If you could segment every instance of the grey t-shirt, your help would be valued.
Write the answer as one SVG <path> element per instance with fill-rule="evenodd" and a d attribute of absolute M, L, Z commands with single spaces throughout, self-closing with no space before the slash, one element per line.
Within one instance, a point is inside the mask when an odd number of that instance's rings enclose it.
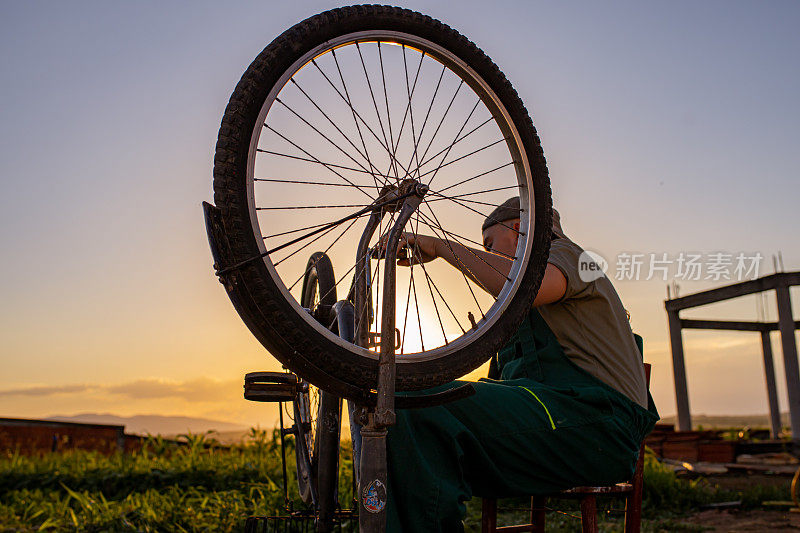
<path fill-rule="evenodd" d="M 557 302 L 540 306 L 538 310 L 563 348 L 566 356 L 583 369 L 642 406 L 647 408 L 647 394 L 643 362 L 637 346 L 623 305 L 610 280 L 604 274 L 595 280 L 587 282 L 580 278 L 578 266 L 583 249 L 569 239 L 557 238 L 552 241 L 548 262 L 558 267 L 567 279 L 565 296 Z"/>

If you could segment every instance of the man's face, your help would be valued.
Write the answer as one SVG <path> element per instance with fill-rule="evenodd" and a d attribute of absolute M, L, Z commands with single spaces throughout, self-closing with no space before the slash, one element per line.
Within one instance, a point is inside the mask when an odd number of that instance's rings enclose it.
<path fill-rule="evenodd" d="M 514 256 L 517 245 L 520 223 L 520 218 L 505 221 L 488 227 L 483 233 L 483 243 L 486 250 L 502 254 L 510 258 Z"/>

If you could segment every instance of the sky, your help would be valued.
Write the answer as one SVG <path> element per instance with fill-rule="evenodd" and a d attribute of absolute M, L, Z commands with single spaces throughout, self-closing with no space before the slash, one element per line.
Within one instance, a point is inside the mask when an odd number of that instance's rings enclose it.
<path fill-rule="evenodd" d="M 213 155 L 221 117 L 234 86 L 254 57 L 281 32 L 302 19 L 340 4 L 333 2 L 6 2 L 0 6 L 0 177 L 5 194 L 0 197 L 0 417 L 34 417 L 92 412 L 202 416 L 249 425 L 273 425 L 275 411 L 240 398 L 244 372 L 280 368 L 239 319 L 214 275 L 200 205 L 211 200 Z M 667 255 L 672 260 L 683 254 L 762 254 L 759 275 L 773 273 L 773 256 L 780 250 L 785 270 L 800 270 L 800 250 L 796 245 L 800 125 L 800 72 L 798 68 L 800 5 L 786 1 L 763 3 L 722 1 L 654 3 L 626 2 L 458 2 L 408 1 L 403 6 L 434 16 L 469 37 L 495 61 L 520 94 L 540 134 L 564 231 L 576 242 L 609 260 L 613 277 L 619 254 Z M 756 334 L 688 331 L 684 337 L 692 412 L 722 415 L 764 413 L 767 407 L 759 339 Z M 682 295 L 731 282 L 723 279 L 676 280 L 674 263 L 666 279 L 613 280 L 637 331 L 645 340 L 645 359 L 653 364 L 652 393 L 663 416 L 676 412 L 664 301 L 668 282 L 676 281 Z M 756 296 L 687 311 L 684 318 L 757 319 Z M 778 334 L 773 339 L 781 405 L 786 405 Z M 767 295 L 768 319 L 777 319 L 774 295 Z M 800 316 L 800 291 L 792 289 L 794 317 Z"/>

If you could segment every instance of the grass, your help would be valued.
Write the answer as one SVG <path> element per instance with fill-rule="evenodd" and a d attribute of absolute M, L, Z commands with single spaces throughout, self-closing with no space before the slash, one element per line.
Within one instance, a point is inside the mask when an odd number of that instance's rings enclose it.
<path fill-rule="evenodd" d="M 148 440 L 140 452 L 107 456 L 98 453 L 76 450 L 30 458 L 13 452 L 0 460 L 0 531 L 72 530 L 77 531 L 241 531 L 246 516 L 277 514 L 284 508 L 279 438 L 254 429 L 249 440 L 239 445 L 220 447 L 204 435 L 185 435 L 186 446 L 178 446 L 158 438 Z M 286 439 L 287 470 L 289 498 L 301 506 L 294 467 L 294 447 L 291 439 Z M 352 461 L 345 456 L 350 452 L 347 447 L 343 451 L 343 471 L 352 472 Z M 340 494 L 350 495 L 348 478 L 343 475 Z"/>
<path fill-rule="evenodd" d="M 278 433 L 252 430 L 249 439 L 241 444 L 222 448 L 206 435 L 186 435 L 184 447 L 152 437 L 139 452 L 106 456 L 98 453 L 77 450 L 32 457 L 11 453 L 0 458 L 0 531 L 242 531 L 246 516 L 282 514 L 285 508 Z M 696 531 L 698 527 L 681 525 L 678 517 L 708 503 L 741 499 L 746 508 L 758 507 L 764 500 L 789 500 L 788 487 L 750 487 L 738 492 L 719 488 L 702 479 L 684 480 L 651 456 L 646 457 L 644 504 L 645 531 L 675 530 Z M 549 530 L 574 531 L 579 525 L 575 503 L 553 503 L 556 511 L 548 514 Z M 341 462 L 340 501 L 348 506 L 351 496 L 352 463 L 349 442 L 344 442 Z M 294 450 L 292 440 L 286 438 L 286 449 L 289 498 L 300 506 L 294 467 Z M 467 531 L 480 530 L 480 500 L 468 501 Z M 604 531 L 622 531 L 621 514 L 602 512 L 601 523 Z M 524 519 L 524 512 L 507 511 L 500 514 L 501 524 Z M 527 501 L 503 500 L 501 506 L 523 508 Z"/>

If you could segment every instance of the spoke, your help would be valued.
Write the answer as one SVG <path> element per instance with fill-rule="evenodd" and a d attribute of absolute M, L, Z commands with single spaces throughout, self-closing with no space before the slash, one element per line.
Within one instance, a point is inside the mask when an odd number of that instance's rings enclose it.
<path fill-rule="evenodd" d="M 386 134 L 374 94 L 368 74 L 358 41 L 355 45 L 359 55 L 365 77 L 370 93 L 380 128 L 382 133 L 384 144 L 388 149 L 389 144 L 386 138 Z M 390 165 L 393 164 L 393 156 L 390 151 Z M 394 165 L 395 173 L 395 178 L 397 178 L 397 170 L 396 165 Z"/>
<path fill-rule="evenodd" d="M 408 73 L 405 50 L 406 46 L 402 44 L 405 78 L 408 97 L 408 102 L 403 117 L 396 144 L 393 141 L 392 148 L 392 159 L 397 161 L 397 150 L 400 144 L 407 116 L 411 115 L 412 123 L 412 140 L 416 142 L 413 127 L 413 110 L 411 102 L 417 83 L 422 63 L 426 53 L 422 52 L 415 76 L 413 86 L 409 87 Z M 403 178 L 410 175 L 408 170 L 404 169 L 406 173 Z M 391 121 L 390 123 L 390 133 L 391 131 Z"/>
<path fill-rule="evenodd" d="M 382 148 L 389 154 L 390 158 L 392 157 L 392 153 L 390 149 L 374 131 L 360 114 L 351 105 L 350 107 L 353 112 L 375 139 Z M 347 102 L 346 98 L 319 66 L 314 59 L 312 63 L 341 98 Z M 395 160 L 394 163 L 400 166 L 401 169 L 408 174 L 408 170 L 398 161 Z M 396 178 L 392 176 L 386 176 L 392 179 Z"/>
<path fill-rule="evenodd" d="M 438 221 L 438 219 L 430 206 L 427 206 L 435 220 L 433 224 L 448 237 L 452 237 L 455 242 L 461 245 L 472 255 L 494 270 L 498 274 L 508 281 L 512 280 L 505 274 L 499 270 L 493 265 L 477 254 L 469 247 L 459 241 L 454 234 L 444 229 Z M 421 215 L 429 221 L 432 220 L 424 215 Z M 451 247 L 451 251 L 453 251 Z"/>
<path fill-rule="evenodd" d="M 462 181 L 439 190 L 438 192 L 441 193 L 445 191 L 476 179 L 493 172 L 514 164 L 512 160 L 511 162 L 505 164 L 484 172 L 470 178 L 466 179 Z"/>
<path fill-rule="evenodd" d="M 443 336 L 445 344 L 447 346 L 448 342 L 442 320 L 437 306 L 435 297 L 431 288 L 431 279 L 426 270 L 423 262 L 419 265 L 422 267 L 426 280 L 434 307 L 437 317 Z M 437 293 L 439 292 L 437 287 Z"/>
<path fill-rule="evenodd" d="M 308 156 L 324 166 L 351 185 L 357 188 L 372 200 L 376 199 L 362 188 L 356 185 L 350 180 L 332 168 L 331 166 L 324 163 L 304 149 L 289 139 L 267 124 L 265 122 L 264 127 L 265 127 L 279 136 L 288 142 Z"/>
<path fill-rule="evenodd" d="M 285 210 L 308 209 L 317 209 L 340 208 L 366 207 L 372 204 L 345 204 L 341 205 L 324 205 L 290 206 L 266 207 L 256 207 L 256 210 L 260 211 L 263 210 Z"/>
<path fill-rule="evenodd" d="M 464 198 L 459 199 L 463 202 L 467 202 L 473 204 L 482 205 L 492 207 L 497 207 L 500 205 L 491 203 L 468 199 Z M 439 198 L 432 199 L 428 201 L 430 202 L 446 200 L 450 200 L 450 197 L 445 197 L 443 198 L 441 197 Z"/>
<path fill-rule="evenodd" d="M 323 237 L 335 230 L 339 226 L 332 226 L 317 236 L 313 239 L 309 241 L 302 246 L 283 258 L 274 263 L 273 266 L 276 267 L 312 244 Z M 357 219 L 353 219 L 352 223 L 343 231 L 346 231 L 354 224 Z M 334 240 L 334 244 L 335 243 L 338 239 Z M 297 283 L 295 282 L 292 287 Z"/>
<path fill-rule="evenodd" d="M 409 89 L 407 67 L 405 51 L 405 45 L 403 51 L 404 68 L 408 99 L 408 108 L 410 112 L 410 116 L 412 139 L 414 146 L 414 150 L 409 167 L 416 159 L 416 170 L 419 174 L 420 163 L 419 165 L 418 150 L 418 138 L 416 137 L 412 103 L 413 89 Z M 423 53 L 420 59 L 414 83 L 414 89 L 416 86 L 417 80 L 424 55 Z"/>
<path fill-rule="evenodd" d="M 350 109 L 365 155 L 372 169 L 377 170 L 377 168 L 372 164 L 366 144 L 353 106 L 349 94 L 336 54 L 335 50 L 331 51 L 345 94 L 345 101 Z M 386 181 L 382 179 L 379 186 L 376 175 L 373 173 L 376 189 L 380 191 L 380 186 L 385 185 Z M 389 176 L 381 176 L 385 178 Z"/>
<path fill-rule="evenodd" d="M 353 219 L 349 225 L 343 230 L 323 252 L 323 254 L 327 254 L 328 252 L 357 221 L 359 219 Z M 297 283 L 299 283 L 322 258 L 324 256 L 320 256 L 312 265 L 308 267 L 304 273 L 287 289 L 291 291 Z M 273 266 L 277 267 L 279 263 L 289 258 L 290 256 L 286 257 Z M 306 246 L 312 242 L 311 240 Z M 322 301 L 321 297 L 319 301 Z"/>
<path fill-rule="evenodd" d="M 455 195 L 444 195 L 438 192 L 431 191 L 431 194 L 441 197 L 430 201 L 450 200 L 458 198 L 458 199 L 462 199 L 467 196 L 471 196 L 481 194 L 485 194 L 496 191 L 512 189 L 523 188 L 522 186 L 518 185 L 510 185 L 512 186 L 507 186 L 481 190 L 468 193 L 464 193 Z M 485 204 L 497 207 L 500 204 Z"/>
<path fill-rule="evenodd" d="M 318 185 L 327 186 L 344 187 L 348 187 L 353 188 L 353 186 L 351 185 L 339 183 L 332 183 L 312 181 L 300 180 L 295 180 L 272 178 L 254 178 L 254 181 L 259 182 L 267 182 L 284 183 L 297 184 Z"/>
<path fill-rule="evenodd" d="M 414 139 L 414 150 L 408 164 L 409 168 L 410 168 L 415 159 L 419 162 L 418 152 L 419 144 L 428 121 L 432 107 L 439 90 L 446 67 L 443 65 L 437 84 L 424 120 L 418 137 Z M 416 169 L 419 174 L 419 164 Z"/>
<path fill-rule="evenodd" d="M 463 79 L 461 79 L 458 86 L 445 111 L 424 152 L 421 158 L 424 161 L 427 154 L 435 139 L 435 138 L 448 114 L 457 95 L 464 83 Z"/>
<path fill-rule="evenodd" d="M 498 144 L 507 139 L 502 138 L 501 139 L 482 147 L 448 162 L 441 165 L 435 169 L 430 170 L 420 175 L 419 178 L 426 176 L 434 172 L 438 172 L 438 170 L 445 167 L 464 159 Z"/>
<path fill-rule="evenodd" d="M 478 242 L 448 230 L 448 234 L 458 238 L 462 241 L 465 241 L 476 245 L 480 247 L 484 247 L 483 243 Z M 513 261 L 516 257 L 497 251 L 493 251 L 492 253 L 499 255 Z M 437 223 L 438 223 L 438 218 L 433 215 Z"/>
<path fill-rule="evenodd" d="M 423 214 L 422 217 L 426 219 L 437 227 L 447 237 L 452 237 L 454 241 L 462 246 L 471 254 L 485 264 L 490 268 L 506 279 L 506 281 L 511 281 L 507 274 L 502 273 L 495 266 L 479 255 L 471 248 L 460 241 L 458 239 L 455 234 L 445 229 L 439 222 L 439 220 L 429 205 L 427 207 L 434 219 L 433 221 Z M 455 253 L 451 247 L 450 249 L 455 256 Z M 429 223 L 428 225 L 429 228 L 433 229 Z"/>
<path fill-rule="evenodd" d="M 351 140 L 328 115 L 306 92 L 293 78 L 289 79 L 315 107 L 355 150 L 360 156 L 366 160 L 371 169 L 370 171 L 375 181 L 376 190 L 380 189 L 377 183 L 377 179 L 374 171 L 378 171 L 372 164 L 368 156 L 361 152 L 360 150 Z"/>
<path fill-rule="evenodd" d="M 416 312 L 420 338 L 421 348 L 423 352 L 425 351 L 424 342 L 421 324 L 421 316 L 416 288 L 416 284 L 414 281 L 412 284 L 413 294 L 414 292 L 415 308 Z"/>
<path fill-rule="evenodd" d="M 256 152 L 272 155 L 289 158 L 321 165 L 327 167 L 331 167 L 356 172 L 373 175 L 373 173 L 360 169 L 336 164 L 323 162 L 315 159 L 311 159 L 283 153 L 258 148 Z M 357 188 L 362 187 L 371 187 L 368 185 L 350 185 Z M 375 174 L 377 176 L 394 179 L 392 177 L 387 175 Z"/>
<path fill-rule="evenodd" d="M 412 126 L 412 139 L 414 139 L 413 122 L 413 110 L 411 105 L 412 99 L 417 83 L 422 63 L 425 56 L 425 51 L 420 55 L 420 59 L 414 81 L 413 85 L 409 88 L 408 72 L 406 60 L 406 45 L 402 46 L 405 76 L 408 98 L 408 102 L 401 125 L 400 131 L 398 136 L 397 143 L 393 148 L 395 154 L 400 141 L 406 120 L 410 113 Z"/>
<path fill-rule="evenodd" d="M 463 333 L 466 333 L 466 331 L 460 323 L 457 317 L 436 285 L 430 277 L 430 279 L 432 284 L 437 293 L 455 321 Z M 421 265 L 426 276 L 428 275 L 423 264 Z"/>
<path fill-rule="evenodd" d="M 377 46 L 379 58 L 385 103 L 389 133 L 389 146 L 393 147 L 391 159 L 396 161 L 396 150 L 394 142 L 391 119 L 391 114 L 390 114 L 384 69 L 382 58 L 381 46 L 381 42 L 377 41 Z M 397 172 L 397 168 L 395 164 L 395 172 Z"/>
<path fill-rule="evenodd" d="M 370 204 L 364 208 L 352 214 L 330 223 L 315 230 L 276 247 L 261 254 L 250 258 L 231 266 L 221 270 L 218 274 L 236 268 L 256 259 L 269 255 L 302 240 L 303 240 L 347 221 L 364 215 L 375 209 L 382 208 L 386 205 L 403 199 L 415 193 L 412 191 L 397 198 L 393 198 L 376 204 Z"/>
<path fill-rule="evenodd" d="M 413 287 L 415 303 L 415 309 L 417 314 L 417 318 L 420 335 L 420 339 L 422 350 L 424 351 L 423 333 L 421 326 L 421 314 L 419 306 L 417 293 L 416 288 L 416 281 L 414 281 Z M 419 230 L 419 215 L 417 210 L 417 219 L 416 234 Z"/>
<path fill-rule="evenodd" d="M 446 346 L 448 342 L 443 324 L 438 308 L 435 297 L 433 293 L 432 285 L 432 281 L 425 268 L 424 263 L 419 263 L 422 269 L 425 277 L 431 298 L 443 336 L 444 341 Z M 421 322 L 420 325 L 420 337 L 422 340 L 422 335 Z M 441 295 L 437 287 L 436 289 L 437 293 Z M 412 257 L 412 263 L 413 261 L 413 255 Z M 416 298 L 416 292 L 415 294 L 415 300 Z M 419 317 L 419 311 L 418 314 Z"/>
<path fill-rule="evenodd" d="M 285 103 L 280 98 L 276 98 L 276 101 L 282 105 L 293 114 L 317 133 L 358 166 L 362 168 L 366 172 L 373 173 L 367 170 L 362 164 L 351 155 L 332 140 L 306 119 Z M 335 128 L 352 144 L 353 144 L 341 130 L 331 121 Z M 363 157 L 365 157 L 358 149 L 355 145 L 353 145 L 356 149 L 357 153 Z"/>
<path fill-rule="evenodd" d="M 403 354 L 405 334 L 407 327 L 407 319 L 411 293 L 412 289 L 414 294 L 415 308 L 419 329 L 421 349 L 424 351 L 424 344 L 419 305 L 416 290 L 416 285 L 414 277 L 414 268 L 415 264 L 413 259 L 419 248 L 415 238 L 415 243 L 411 253 L 409 286 L 407 297 L 403 331 L 403 338 L 401 341 L 401 354 Z M 412 99 L 414 90 L 409 87 L 408 73 L 405 49 L 405 44 L 403 47 L 403 56 L 405 77 L 408 97 L 408 108 L 410 117 L 412 138 L 414 149 L 409 165 L 409 168 L 416 159 L 417 169 L 417 174 L 419 171 L 418 144 L 419 139 L 416 136 L 413 112 Z M 416 227 L 412 226 L 412 231 L 415 237 L 418 235 L 419 227 L 419 212 L 415 209 Z M 415 89 L 425 53 L 422 53 L 415 77 L 414 84 Z M 441 75 L 439 81 L 441 83 Z"/>
<path fill-rule="evenodd" d="M 479 98 L 477 101 L 454 138 L 452 143 L 448 147 L 446 152 L 433 174 L 428 183 L 430 186 L 430 184 L 436 176 L 438 172 L 442 167 L 444 162 L 464 129 L 477 108 L 481 101 Z"/>
<path fill-rule="evenodd" d="M 475 302 L 482 317 L 485 318 L 485 315 L 469 282 L 471 278 L 472 281 L 487 293 L 493 296 L 489 290 L 485 286 L 474 274 L 454 251 L 447 238 L 446 234 L 444 234 L 440 237 L 438 232 L 434 226 L 423 221 L 424 224 L 429 227 L 434 234 L 443 241 L 461 266 L 463 268 L 458 268 L 464 278 L 466 284 Z M 466 270 L 470 277 L 468 278 L 464 271 Z M 420 213 L 423 217 L 425 216 Z"/>
<path fill-rule="evenodd" d="M 485 219 L 487 218 L 504 227 L 513 231 L 519 235 L 517 236 L 522 236 L 526 233 L 521 232 L 506 224 L 502 221 L 500 221 L 495 218 L 481 212 L 473 208 L 463 204 L 460 200 L 455 199 L 451 199 L 452 202 L 465 208 L 477 214 L 481 215 Z M 427 203 L 424 199 L 423 202 L 427 204 Z"/>
<path fill-rule="evenodd" d="M 314 225 L 301 228 L 264 236 L 261 238 L 265 240 L 269 238 L 273 238 L 279 236 L 295 233 L 310 229 L 319 228 L 323 226 L 337 225 L 347 220 L 343 220 L 332 223 L 328 222 Z M 362 214 L 355 218 L 359 218 L 365 215 Z"/>
<path fill-rule="evenodd" d="M 438 152 L 421 163 L 420 162 L 419 166 L 425 166 L 451 147 L 467 138 L 468 137 L 483 126 L 492 121 L 493 117 L 489 117 L 489 118 L 459 138 L 455 141 L 448 147 L 443 148 Z"/>
<path fill-rule="evenodd" d="M 413 259 L 415 256 L 418 246 L 415 240 L 411 256 L 410 264 L 409 266 L 410 270 L 409 285 L 407 291 L 407 298 L 405 310 L 405 314 L 403 324 L 403 331 L 401 341 L 401 356 L 404 352 L 405 342 L 405 335 L 407 327 L 407 323 L 410 300 L 412 286 L 411 286 L 414 281 L 414 270 L 413 272 L 414 263 Z M 417 233 L 413 228 L 413 224 L 409 223 L 412 228 L 412 232 L 416 238 Z M 417 230 L 419 223 L 418 221 L 419 217 L 415 212 L 417 221 Z"/>

